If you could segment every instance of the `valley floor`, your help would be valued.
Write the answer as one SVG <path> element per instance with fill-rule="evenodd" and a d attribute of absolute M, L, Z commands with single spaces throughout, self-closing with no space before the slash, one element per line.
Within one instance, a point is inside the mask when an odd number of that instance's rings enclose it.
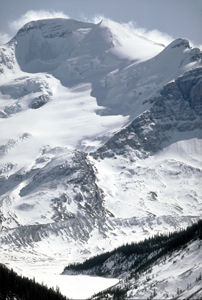
<path fill-rule="evenodd" d="M 9 253 L 4 252 L 1 256 L 1 263 L 5 264 L 7 267 L 11 268 L 15 271 L 20 275 L 27 277 L 31 279 L 35 278 L 36 282 L 44 284 L 51 288 L 51 287 L 55 288 L 59 287 L 60 292 L 68 298 L 73 299 L 86 299 L 101 291 L 106 289 L 118 283 L 120 280 L 113 278 L 106 278 L 94 276 L 80 275 L 73 276 L 69 275 L 61 275 L 65 266 L 67 262 L 64 258 L 58 259 L 52 261 L 48 256 L 46 257 L 45 255 L 39 259 L 37 256 L 30 253 L 28 253 L 28 259 L 23 259 L 21 255 L 15 257 L 11 255 L 9 260 Z"/>

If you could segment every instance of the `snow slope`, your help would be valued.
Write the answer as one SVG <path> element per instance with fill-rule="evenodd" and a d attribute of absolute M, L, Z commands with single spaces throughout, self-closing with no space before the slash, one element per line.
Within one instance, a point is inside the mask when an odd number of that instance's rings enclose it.
<path fill-rule="evenodd" d="M 97 99 L 99 105 L 106 106 L 108 110 L 104 113 L 112 113 L 128 115 L 133 119 L 150 107 L 150 106 L 147 100 L 158 95 L 160 90 L 164 85 L 173 80 L 186 71 L 201 65 L 201 54 L 200 50 L 196 48 L 192 49 L 187 40 L 177 39 L 169 45 L 157 55 L 150 59 L 142 62 L 138 61 L 130 63 L 126 66 L 109 73 L 97 83 L 93 84 L 93 94 Z"/>
<path fill-rule="evenodd" d="M 202 267 L 201 263 L 202 259 L 202 253 L 200 250 L 202 244 L 200 240 L 198 240 L 191 243 L 184 249 L 177 251 L 172 254 L 165 257 L 157 262 L 148 270 L 142 274 L 138 280 L 131 280 L 131 285 L 130 289 L 127 294 L 128 299 L 140 299 L 144 298 L 159 299 L 173 298 L 178 299 L 200 299 L 202 292 L 201 279 L 202 271 Z"/>
<path fill-rule="evenodd" d="M 113 287 L 108 289 L 101 294 L 93 297 L 93 299 L 116 299 L 116 290 L 123 291 L 120 299 L 196 299 L 201 299 L 202 291 L 202 276 L 201 253 L 202 241 L 197 239 L 198 240 L 193 240 L 185 246 L 178 250 L 173 251 L 156 260 L 141 271 L 125 274 L 125 277 L 117 284 Z M 134 262 L 129 260 L 129 264 Z"/>
<path fill-rule="evenodd" d="M 152 299 L 181 298 L 186 299 L 190 296 L 198 299 L 202 292 L 201 285 L 202 280 L 201 255 L 201 250 L 202 242 L 201 240 L 202 220 L 188 228 L 178 232 L 171 233 L 168 235 L 157 235 L 149 239 L 144 240 L 139 243 L 126 244 L 109 252 L 105 252 L 100 255 L 95 256 L 80 264 L 71 264 L 65 267 L 63 274 L 68 275 L 83 274 L 94 275 L 99 275 L 111 277 L 116 277 L 120 279 L 119 283 L 113 287 L 97 295 L 92 299 L 115 299 L 119 296 L 122 299 Z"/>
<path fill-rule="evenodd" d="M 107 143 L 92 154 L 94 158 L 93 162 L 97 170 L 98 183 L 105 195 L 105 202 L 107 209 L 111 211 L 115 217 L 125 218 L 130 217 L 161 216 L 166 214 L 168 216 L 196 216 L 200 217 L 202 213 L 201 200 L 201 152 L 202 142 L 201 130 L 202 126 L 201 113 L 201 83 L 202 69 L 198 68 L 185 74 L 174 82 L 170 83 L 164 87 L 159 96 L 150 100 L 152 107 L 139 116 L 127 126 L 112 137 Z"/>

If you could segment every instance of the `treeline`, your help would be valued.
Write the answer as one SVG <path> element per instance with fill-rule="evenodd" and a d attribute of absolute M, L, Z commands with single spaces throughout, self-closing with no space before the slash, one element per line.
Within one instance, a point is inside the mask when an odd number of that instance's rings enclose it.
<path fill-rule="evenodd" d="M 132 258 L 133 263 L 130 263 L 128 271 L 133 270 L 138 271 L 146 266 L 156 259 L 168 253 L 168 252 L 176 250 L 195 238 L 199 238 L 202 239 L 202 220 L 200 220 L 191 226 L 187 227 L 186 229 L 171 233 L 167 235 L 160 234 L 150 238 L 145 239 L 145 240 L 138 243 L 127 244 L 117 248 L 112 251 L 93 257 L 89 259 L 82 263 L 74 264 L 65 267 L 64 272 L 67 271 L 79 272 L 86 271 L 90 270 L 94 268 L 98 274 L 95 275 L 114 275 L 109 273 L 102 273 L 105 272 L 110 272 L 110 270 L 102 269 L 103 264 L 109 259 L 112 260 L 117 260 L 117 254 L 120 254 L 121 260 L 118 265 L 116 273 L 122 270 L 120 263 L 122 262 L 124 266 L 127 266 L 123 263 Z M 115 274 L 118 275 L 122 274 Z"/>
<path fill-rule="evenodd" d="M 55 290 L 51 288 L 47 288 L 47 287 L 38 283 L 36 283 L 34 279 L 32 280 L 25 277 L 22 277 L 12 270 L 10 270 L 5 266 L 0 264 L 0 300 L 67 300 L 67 298 L 62 295 L 59 291 L 60 290 Z"/>

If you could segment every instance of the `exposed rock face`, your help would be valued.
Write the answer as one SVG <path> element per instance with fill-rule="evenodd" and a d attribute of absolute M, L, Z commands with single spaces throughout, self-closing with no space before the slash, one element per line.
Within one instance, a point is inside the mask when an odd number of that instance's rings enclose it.
<path fill-rule="evenodd" d="M 15 45 L 6 45 L 0 47 L 0 74 L 1 76 L 5 76 L 5 73 L 8 72 L 12 74 L 15 73 L 15 69 L 16 67 L 17 71 L 20 71 L 20 69 L 18 66 L 15 54 Z"/>
<path fill-rule="evenodd" d="M 103 232 L 102 228 L 106 221 L 106 217 L 110 214 L 104 207 L 102 190 L 97 186 L 95 172 L 85 153 L 76 151 L 72 152 L 67 149 L 57 148 L 53 149 L 45 148 L 37 159 L 34 166 L 29 170 L 20 170 L 9 176 L 6 174 L 15 166 L 7 166 L 7 168 L 1 169 L 1 175 L 0 182 L 1 186 L 0 207 L 1 224 L 3 229 L 1 237 L 1 242 L 21 246 L 32 245 L 53 235 L 61 236 L 64 240 L 86 242 L 89 238 L 91 233 L 96 227 Z M 8 212 L 6 211 L 10 207 Z"/>
<path fill-rule="evenodd" d="M 18 189 L 18 199 L 15 205 L 16 211 L 14 215 L 9 217 L 3 216 L 2 221 L 3 227 L 14 227 L 10 225 L 15 218 L 15 223 L 23 225 L 27 223 L 21 222 L 23 215 L 29 214 L 32 220 L 31 214 L 39 213 L 37 219 L 41 219 L 41 223 L 51 223 L 55 221 L 64 221 L 74 217 L 88 218 L 89 221 L 98 218 L 106 218 L 106 212 L 103 206 L 103 197 L 102 192 L 96 184 L 96 177 L 93 169 L 85 153 L 76 151 L 72 152 L 67 149 L 56 148 L 54 149 L 44 149 L 41 155 L 36 161 L 34 166 L 29 170 L 20 170 L 7 177 L 3 173 L 1 177 L 1 212 L 4 216 L 3 210 L 9 198 L 12 203 L 12 198 L 6 193 L 20 186 L 23 188 Z M 43 211 L 39 208 L 43 202 L 45 206 Z M 31 222 L 26 217 L 28 224 Z M 55 198 L 50 196 L 55 194 Z M 33 221 L 33 225 L 37 222 Z M 37 200 L 40 199 L 40 204 Z M 18 211 L 20 215 L 18 217 Z"/>
<path fill-rule="evenodd" d="M 2 109 L 2 113 L 0 117 L 9 117 L 20 112 L 29 108 L 36 109 L 40 108 L 52 99 L 52 88 L 48 80 L 49 76 L 45 75 L 44 77 L 36 76 L 22 76 L 18 78 L 12 79 L 9 83 L 5 83 L 0 86 L 0 92 L 7 97 L 7 101 L 5 100 L 1 108 Z"/>
<path fill-rule="evenodd" d="M 202 111 L 201 85 L 202 83 L 202 68 L 197 68 L 180 77 L 175 81 L 168 84 L 162 89 L 159 96 L 150 100 L 152 107 L 139 116 L 127 127 L 116 134 L 102 147 L 92 154 L 95 157 L 110 157 L 115 154 L 120 155 L 126 155 L 131 151 L 135 151 L 138 156 L 142 157 L 146 157 L 159 151 L 169 144 L 185 138 L 180 135 L 184 132 L 189 132 L 189 138 L 194 137 L 201 137 L 202 121 L 201 117 Z"/>

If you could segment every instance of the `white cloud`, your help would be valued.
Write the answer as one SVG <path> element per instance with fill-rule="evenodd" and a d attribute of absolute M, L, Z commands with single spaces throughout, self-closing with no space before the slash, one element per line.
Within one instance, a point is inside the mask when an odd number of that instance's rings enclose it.
<path fill-rule="evenodd" d="M 144 28 L 138 28 L 135 24 L 131 22 L 127 23 L 119 23 L 101 16 L 94 17 L 94 22 L 97 23 L 101 20 L 103 21 L 102 24 L 110 29 L 113 34 L 115 38 L 115 52 L 120 55 L 126 57 L 134 59 L 139 59 L 141 60 L 148 59 L 159 53 L 159 52 L 163 50 L 164 46 L 167 46 L 174 39 L 166 33 L 163 33 L 157 30 L 148 30 Z"/>
<path fill-rule="evenodd" d="M 11 38 L 7 33 L 0 32 L 0 45 L 7 43 Z"/>
<path fill-rule="evenodd" d="M 9 25 L 10 29 L 15 31 L 19 30 L 23 25 L 31 21 L 33 21 L 41 19 L 60 18 L 69 18 L 69 16 L 59 11 L 49 11 L 41 10 L 37 11 L 33 10 L 29 10 L 23 15 L 19 18 L 11 22 Z"/>
<path fill-rule="evenodd" d="M 190 46 L 193 48 L 199 48 L 201 52 L 202 50 L 202 44 L 195 44 L 190 41 Z"/>
<path fill-rule="evenodd" d="M 127 57 L 131 59 L 136 59 L 143 60 L 148 59 L 156 55 L 172 42 L 175 38 L 165 33 L 155 29 L 153 30 L 149 30 L 145 28 L 141 28 L 137 26 L 133 22 L 123 23 L 116 22 L 110 19 L 108 19 L 103 16 L 96 16 L 93 20 L 93 22 L 98 23 L 102 20 L 102 24 L 110 29 L 113 34 L 115 38 L 115 52 L 123 57 Z M 199 48 L 202 52 L 202 44 L 198 45 L 189 40 L 190 46 L 193 48 Z"/>

